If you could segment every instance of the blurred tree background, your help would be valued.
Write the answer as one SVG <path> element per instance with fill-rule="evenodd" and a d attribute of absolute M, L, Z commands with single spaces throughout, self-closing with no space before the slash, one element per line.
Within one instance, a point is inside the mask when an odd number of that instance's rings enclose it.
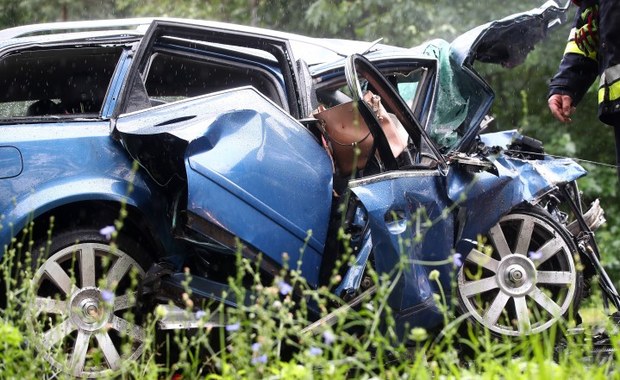
<path fill-rule="evenodd" d="M 98 0 L 0 0 L 0 28 L 32 23 L 74 20 L 144 16 L 165 16 L 217 20 L 264 27 L 322 37 L 338 37 L 372 41 L 382 37 L 385 43 L 408 47 L 413 46 L 432 38 L 442 38 L 449 41 L 467 30 L 480 24 L 541 5 L 544 0 L 526 0 L 515 2 L 500 0 L 467 1 L 439 0 L 163 0 L 114 0 L 105 2 Z M 614 237 L 620 235 L 620 207 L 615 170 L 611 165 L 614 161 L 613 131 L 599 122 L 596 116 L 596 97 L 594 86 L 580 106 L 570 125 L 563 125 L 553 119 L 547 109 L 547 84 L 558 66 L 574 13 L 571 8 L 566 23 L 557 29 L 532 52 L 524 64 L 512 69 L 508 69 L 479 63 L 477 67 L 496 92 L 496 104 L 491 112 L 497 121 L 496 130 L 519 128 L 524 133 L 544 141 L 548 153 L 581 159 L 580 163 L 591 173 L 579 183 L 588 202 L 600 197 L 606 210 L 608 222 L 597 234 L 604 256 L 605 264 L 616 272 L 613 277 L 620 278 L 620 261 L 615 254 L 620 246 L 620 241 Z"/>

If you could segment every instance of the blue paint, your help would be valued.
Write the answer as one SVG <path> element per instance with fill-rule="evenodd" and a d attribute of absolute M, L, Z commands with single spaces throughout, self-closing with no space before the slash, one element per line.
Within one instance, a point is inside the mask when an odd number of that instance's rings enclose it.
<path fill-rule="evenodd" d="M 332 193 L 332 163 L 325 150 L 308 130 L 252 88 L 247 87 L 175 103 L 164 110 L 142 111 L 129 116 L 117 125 L 126 146 L 134 157 L 144 157 L 141 162 L 148 172 L 161 183 L 168 183 L 176 174 L 187 181 L 187 201 L 186 210 L 240 238 L 242 242 L 264 253 L 277 263 L 283 264 L 282 254 L 287 253 L 292 264 L 303 256 L 302 273 L 311 285 L 317 285 L 321 258 L 327 237 Z M 155 152 L 161 152 L 174 146 L 171 153 L 184 158 L 182 162 L 173 158 L 166 164 Z M 253 107 L 240 107 L 239 104 L 251 104 Z M 193 116 L 178 119 L 178 115 Z M 179 119 L 175 124 L 165 122 Z M 143 144 L 147 137 L 150 143 Z"/>
<path fill-rule="evenodd" d="M 18 149 L 12 146 L 0 146 L 0 179 L 9 178 L 18 176 L 22 172 L 23 168 L 23 162 L 22 158 L 21 153 Z"/>
<path fill-rule="evenodd" d="M 264 107 L 259 106 L 261 100 L 256 96 L 253 109 L 234 110 L 219 117 L 209 126 L 204 136 L 190 143 L 187 151 L 188 199 L 188 210 L 224 228 L 282 264 L 282 253 L 286 252 L 294 264 L 303 255 L 302 272 L 311 285 L 316 285 L 320 261 L 326 238 L 332 190 L 331 163 L 325 151 L 311 135 L 299 124 L 263 99 Z"/>

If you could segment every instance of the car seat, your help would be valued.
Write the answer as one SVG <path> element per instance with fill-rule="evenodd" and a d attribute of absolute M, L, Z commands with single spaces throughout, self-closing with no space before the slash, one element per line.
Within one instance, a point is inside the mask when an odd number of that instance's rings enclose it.
<path fill-rule="evenodd" d="M 27 111 L 26 116 L 38 116 L 49 115 L 58 113 L 58 105 L 50 99 L 41 99 L 36 101 L 29 105 Z"/>

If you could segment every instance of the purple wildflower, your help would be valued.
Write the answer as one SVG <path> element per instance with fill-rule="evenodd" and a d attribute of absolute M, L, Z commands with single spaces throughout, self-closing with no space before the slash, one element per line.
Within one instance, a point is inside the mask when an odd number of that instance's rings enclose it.
<path fill-rule="evenodd" d="M 202 310 L 200 310 L 195 313 L 195 317 L 198 319 L 200 319 L 205 316 L 206 316 L 206 312 Z"/>
<path fill-rule="evenodd" d="M 261 363 L 263 364 L 267 362 L 267 357 L 264 353 L 263 355 L 257 356 L 252 358 L 251 363 L 251 364 L 255 365 Z"/>
<path fill-rule="evenodd" d="M 542 252 L 538 251 L 530 251 L 528 255 L 531 260 L 540 260 L 543 256 Z"/>
<path fill-rule="evenodd" d="M 262 343 L 256 342 L 252 344 L 251 348 L 253 352 L 258 352 L 260 350 L 261 344 Z"/>
<path fill-rule="evenodd" d="M 461 267 L 463 264 L 462 258 L 462 254 L 458 253 L 455 253 L 452 257 L 454 266 L 459 267 Z"/>
<path fill-rule="evenodd" d="M 102 228 L 99 232 L 101 235 L 105 236 L 106 239 L 109 240 L 111 239 L 112 235 L 116 230 L 114 226 L 113 225 L 109 225 L 107 226 Z"/>
<path fill-rule="evenodd" d="M 109 304 L 112 304 L 114 300 L 115 296 L 115 295 L 112 291 L 105 289 L 101 291 L 101 297 L 103 301 Z"/>
<path fill-rule="evenodd" d="M 311 347 L 309 350 L 309 355 L 312 356 L 318 356 L 322 355 L 322 349 L 317 347 Z"/>
<path fill-rule="evenodd" d="M 329 330 L 325 330 L 323 334 L 324 343 L 328 345 L 331 345 L 336 339 L 335 335 L 330 331 Z"/>
<path fill-rule="evenodd" d="M 235 324 L 226 325 L 225 329 L 227 330 L 225 331 L 231 332 L 238 331 L 240 328 L 240 323 L 233 323 Z"/>
<path fill-rule="evenodd" d="M 279 291 L 282 295 L 286 295 L 290 293 L 292 290 L 293 289 L 291 285 L 284 281 L 279 281 L 277 284 Z"/>

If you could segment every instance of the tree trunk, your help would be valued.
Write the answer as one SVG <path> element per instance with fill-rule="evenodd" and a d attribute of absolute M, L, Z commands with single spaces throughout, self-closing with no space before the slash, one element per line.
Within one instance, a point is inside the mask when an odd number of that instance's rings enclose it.
<path fill-rule="evenodd" d="M 249 0 L 250 9 L 251 13 L 250 25 L 253 26 L 258 26 L 259 21 L 258 18 L 258 10 L 259 0 Z"/>

